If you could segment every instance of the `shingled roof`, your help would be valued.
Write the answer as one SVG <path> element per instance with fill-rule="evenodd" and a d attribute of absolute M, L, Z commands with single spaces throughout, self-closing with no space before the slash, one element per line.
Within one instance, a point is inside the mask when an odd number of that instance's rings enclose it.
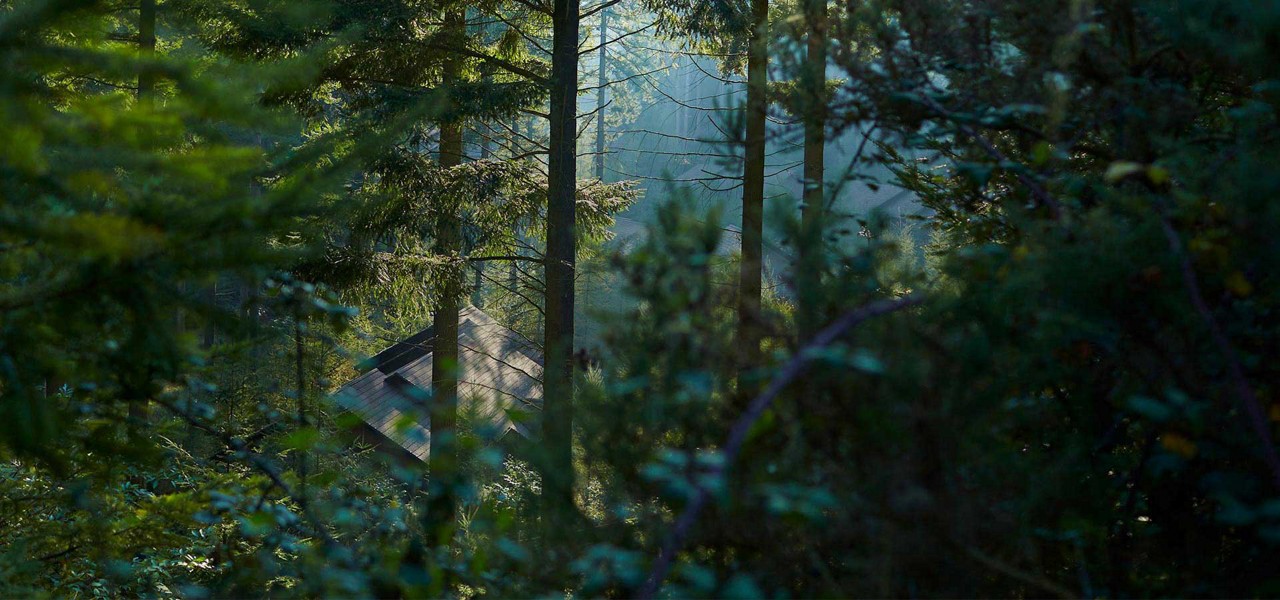
<path fill-rule="evenodd" d="M 459 312 L 459 412 L 490 423 L 500 436 L 513 432 L 529 438 L 529 431 L 518 421 L 511 418 L 511 412 L 540 409 L 542 400 L 542 358 L 522 336 L 497 322 L 478 308 L 470 306 Z M 339 404 L 359 417 L 372 429 L 423 462 L 429 458 L 430 426 L 428 406 L 431 386 L 433 327 L 429 327 L 361 363 L 362 374 L 343 386 L 335 395 Z"/>

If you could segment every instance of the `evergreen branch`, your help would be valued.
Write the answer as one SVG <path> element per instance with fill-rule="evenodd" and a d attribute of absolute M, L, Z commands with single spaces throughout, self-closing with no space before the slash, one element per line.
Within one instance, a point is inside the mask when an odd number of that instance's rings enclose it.
<path fill-rule="evenodd" d="M 454 53 L 477 59 L 529 80 L 538 85 L 545 87 L 550 87 L 550 77 L 537 73 L 532 70 L 505 59 L 463 46 L 456 46 L 432 42 L 424 44 L 428 49 Z"/>
<path fill-rule="evenodd" d="M 976 143 L 993 159 L 1002 164 L 1006 164 L 1011 161 L 991 142 L 970 126 L 955 118 L 954 114 L 943 107 L 935 100 L 927 95 L 921 94 L 922 103 L 942 117 L 954 123 L 959 130 Z M 1061 205 L 1041 184 L 1025 174 L 1014 170 L 1014 175 L 1022 185 L 1028 189 L 1038 202 L 1049 208 L 1054 220 L 1060 221 L 1063 216 L 1063 210 Z"/>
<path fill-rule="evenodd" d="M 500 255 L 498 256 L 491 256 L 469 257 L 467 260 L 471 262 L 508 261 L 523 261 L 540 263 L 543 261 L 539 258 L 516 255 Z"/>
<path fill-rule="evenodd" d="M 167 400 L 157 399 L 156 402 L 190 425 L 202 431 L 223 443 L 227 448 L 242 455 L 288 497 L 298 498 L 291 487 L 284 481 L 282 473 L 263 456 L 247 449 L 242 441 L 209 425 L 189 412 L 179 408 Z M 328 531 L 323 520 L 319 519 L 305 503 L 299 503 L 303 517 L 309 522 L 314 533 L 319 536 L 327 547 L 337 547 L 341 545 Z"/>
<path fill-rule="evenodd" d="M 534 0 L 514 0 L 518 3 L 534 11 L 548 16 L 552 16 L 552 11 L 546 4 L 533 1 Z"/>

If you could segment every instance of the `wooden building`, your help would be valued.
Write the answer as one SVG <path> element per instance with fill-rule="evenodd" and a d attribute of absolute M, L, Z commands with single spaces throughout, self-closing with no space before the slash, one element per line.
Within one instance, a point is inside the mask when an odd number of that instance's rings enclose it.
<path fill-rule="evenodd" d="M 500 324 L 478 308 L 470 306 L 459 312 L 459 418 L 498 440 L 513 433 L 525 438 L 532 436 L 527 424 L 533 421 L 520 416 L 540 409 L 542 400 L 542 357 L 532 345 L 518 333 Z M 366 425 L 364 433 L 380 446 L 403 451 L 407 456 L 424 462 L 428 460 L 430 448 L 429 402 L 431 398 L 433 327 L 428 328 L 390 347 L 361 363 L 362 374 L 343 386 L 334 396 L 340 406 L 358 416 Z"/>

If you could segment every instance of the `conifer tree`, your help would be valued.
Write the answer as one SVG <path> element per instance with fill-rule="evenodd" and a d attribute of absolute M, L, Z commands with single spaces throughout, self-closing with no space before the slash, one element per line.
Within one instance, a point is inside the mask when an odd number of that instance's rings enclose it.
<path fill-rule="evenodd" d="M 801 336 L 808 337 L 815 333 L 820 325 L 819 309 L 812 302 L 823 267 L 820 257 L 825 236 L 824 228 L 829 226 L 825 218 L 827 199 L 825 193 L 825 153 L 828 100 L 826 88 L 827 50 L 827 0 L 803 0 L 802 12 L 805 26 L 805 59 L 798 90 L 801 96 L 795 104 L 800 108 L 804 128 L 801 226 L 797 246 L 799 251 L 796 289 L 799 302 L 797 317 Z"/>
<path fill-rule="evenodd" d="M 432 521 L 437 530 L 430 533 L 436 543 L 447 544 L 451 541 L 457 509 L 455 488 L 459 485 L 457 438 L 459 358 L 459 303 L 462 293 L 457 278 L 447 278 L 433 317 L 435 336 L 432 345 L 432 381 L 433 391 L 430 407 L 431 448 L 429 469 Z M 463 163 L 463 123 L 454 117 L 439 123 L 438 165 L 442 169 L 450 169 Z M 448 259 L 461 253 L 461 218 L 454 210 L 442 211 L 435 235 L 435 252 Z M 465 16 L 461 7 L 451 7 L 443 18 L 442 33 L 454 45 L 466 34 Z M 446 58 L 442 68 L 441 85 L 448 90 L 458 85 L 461 57 L 453 55 Z M 448 199 L 452 206 L 460 205 L 456 199 Z"/>
<path fill-rule="evenodd" d="M 243 79 L 263 81 L 262 72 L 221 73 L 212 82 L 180 58 L 153 54 L 156 4 L 144 1 L 138 37 L 129 37 L 129 52 L 117 51 L 113 7 L 90 1 L 65 10 L 52 3 L 35 3 L 7 13 L 3 22 L 5 91 L 0 126 L 13 145 L 4 155 L 4 203 L 0 225 L 6 250 L 0 256 L 7 272 L 1 361 L 22 357 L 5 377 L 2 440 L 9 451 L 66 469 L 68 457 L 93 446 L 105 455 L 143 456 L 153 447 L 150 436 L 133 436 L 129 446 L 118 445 L 112 427 L 138 421 L 146 404 L 159 402 L 164 385 L 181 381 L 195 369 L 193 353 L 173 316 L 180 312 L 202 320 L 220 319 L 220 311 L 188 293 L 220 275 L 235 274 L 254 281 L 294 261 L 297 253 L 273 243 L 287 232 L 315 232 L 306 220 L 324 212 L 315 199 L 347 165 L 341 160 L 307 178 L 289 179 L 295 167 L 281 156 L 235 140 L 247 130 L 269 131 L 269 121 L 255 107 Z M 246 192 L 265 176 L 287 181 L 259 198 Z M 87 414 L 113 425 L 94 434 L 78 427 Z M 38 341 L 47 350 L 33 354 L 23 349 Z M 48 387 L 44 382 L 58 382 L 67 397 Z M 160 86 L 168 91 L 162 102 L 153 97 Z M 77 413 L 76 405 L 93 407 L 86 414 Z"/>
<path fill-rule="evenodd" d="M 576 259 L 577 129 L 578 61 L 580 6 L 579 0 L 551 0 L 552 35 L 550 87 L 547 230 L 544 354 L 545 352 L 543 422 L 545 500 L 554 528 L 567 525 L 565 515 L 572 511 L 574 478 L 572 459 L 574 301 L 574 280 Z"/>
<path fill-rule="evenodd" d="M 719 50 L 726 69 L 747 71 L 746 96 L 742 120 L 743 128 L 741 259 L 739 265 L 736 303 L 738 339 L 736 344 L 741 355 L 740 370 L 745 371 L 759 366 L 762 359 L 761 346 L 764 331 L 761 311 L 763 256 L 763 234 L 766 138 L 769 98 L 769 47 L 770 43 L 769 0 L 737 0 L 725 2 L 702 2 L 683 0 L 677 2 L 648 2 L 657 12 L 666 31 L 700 40 Z M 749 377 L 742 379 L 744 392 L 752 388 Z M 746 56 L 745 66 L 737 57 Z"/>

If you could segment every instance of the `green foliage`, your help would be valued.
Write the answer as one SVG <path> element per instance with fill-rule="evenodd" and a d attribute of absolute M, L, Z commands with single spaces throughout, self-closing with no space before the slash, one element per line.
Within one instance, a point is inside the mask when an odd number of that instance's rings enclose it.
<path fill-rule="evenodd" d="M 1246 1 L 871 0 L 832 7 L 831 58 L 844 77 L 830 90 L 831 136 L 872 124 L 875 133 L 850 169 L 856 181 L 910 190 L 924 212 L 914 220 L 832 213 L 818 233 L 804 230 L 791 204 L 775 203 L 784 238 L 816 253 L 803 276 L 784 264 L 760 320 L 768 359 L 740 369 L 734 303 L 736 270 L 714 211 L 700 211 L 680 192 L 659 205 L 643 239 L 607 247 L 615 214 L 639 199 L 635 183 L 580 183 L 576 218 L 583 264 L 609 253 L 609 310 L 600 310 L 598 356 L 583 354 L 575 421 L 578 513 L 567 536 L 539 522 L 542 482 L 525 460 L 538 440 L 499 439 L 480 415 L 462 415 L 458 531 L 441 544 L 429 519 L 425 466 L 378 446 L 325 395 L 351 376 L 354 361 L 418 329 L 443 292 L 474 293 L 509 323 L 537 338 L 546 182 L 518 142 L 489 158 L 442 169 L 432 154 L 436 125 L 518 118 L 544 101 L 537 35 L 549 20 L 534 4 L 478 4 L 465 40 L 439 24 L 458 3 L 172 1 L 162 5 L 158 53 L 137 54 L 134 9 L 104 2 L 0 2 L 0 360 L 0 596 L 634 596 L 651 583 L 666 597 L 855 596 L 1272 596 L 1280 594 L 1280 463 L 1276 463 L 1280 246 L 1271 230 L 1280 222 L 1276 64 L 1277 8 Z M 746 39 L 740 2 L 656 3 L 663 26 L 737 53 Z M 835 323 L 869 304 L 910 294 L 920 302 L 816 343 L 798 325 Z M 456 250 L 439 252 L 440 224 L 458 221 L 464 234 Z M 775 27 L 774 44 L 791 49 L 797 31 Z M 667 578 L 649 582 L 660 557 L 674 563 Z M 448 61 L 463 62 L 452 86 L 442 79 Z M 478 264 L 512 269 L 472 280 Z M 749 396 L 776 381 L 777 397 Z M 139 98 L 139 77 L 157 84 Z"/>
<path fill-rule="evenodd" d="M 270 124 L 238 99 L 231 80 L 226 90 L 202 83 L 177 59 L 156 64 L 130 59 L 110 49 L 95 49 L 92 24 L 103 25 L 101 7 L 92 6 L 24 20 L 22 11 L 6 15 L 1 127 L 5 136 L 21 143 L 8 147 L 1 184 L 5 200 L 0 212 L 3 325 L 0 329 L 0 364 L 4 365 L 3 442 L 14 455 L 63 469 L 74 455 L 95 449 L 110 455 L 142 451 L 137 443 L 121 446 L 113 425 L 87 430 L 74 424 L 89 419 L 122 425 L 126 405 L 143 406 L 169 384 L 179 383 L 192 364 L 192 345 L 179 321 L 214 319 L 218 311 L 193 292 L 222 274 L 253 279 L 297 259 L 297 251 L 285 239 L 307 228 L 303 219 L 321 212 L 307 197 L 316 188 L 285 185 L 251 193 L 259 181 L 282 174 L 278 155 L 238 142 L 235 135 Z M 129 94 L 105 85 L 66 95 L 62 83 L 84 77 L 121 78 L 151 69 L 168 78 L 175 92 L 160 103 L 135 101 Z M 68 396 L 54 393 L 64 384 L 73 388 Z"/>

